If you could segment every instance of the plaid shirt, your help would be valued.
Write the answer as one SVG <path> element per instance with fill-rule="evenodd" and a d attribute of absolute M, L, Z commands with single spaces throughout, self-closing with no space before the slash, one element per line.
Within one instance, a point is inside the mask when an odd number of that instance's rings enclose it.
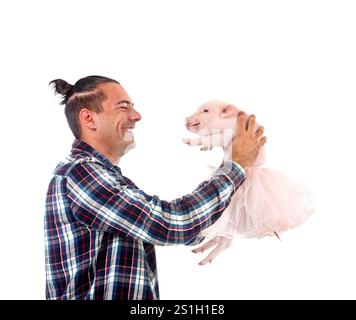
<path fill-rule="evenodd" d="M 105 157 L 83 141 L 75 140 L 70 155 L 56 167 L 53 178 L 50 182 L 46 199 L 45 225 L 46 263 L 46 299 L 159 299 L 158 283 L 154 245 L 191 245 L 198 244 L 204 239 L 198 234 L 217 220 L 230 202 L 232 196 L 245 177 L 243 169 L 233 162 L 225 162 L 210 180 L 202 183 L 192 193 L 170 202 L 161 200 L 156 196 L 147 195 L 131 181 L 122 175 L 121 170 Z"/>

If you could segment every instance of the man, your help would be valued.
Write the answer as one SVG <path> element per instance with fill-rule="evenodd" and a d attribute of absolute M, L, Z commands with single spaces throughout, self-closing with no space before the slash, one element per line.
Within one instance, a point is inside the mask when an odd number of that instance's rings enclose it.
<path fill-rule="evenodd" d="M 135 109 L 130 97 L 123 87 L 115 80 L 99 76 L 91 76 L 80 79 L 74 86 L 62 80 L 51 81 L 57 93 L 62 94 L 66 118 L 75 138 L 70 155 L 57 166 L 49 186 L 46 201 L 45 226 L 46 256 L 46 299 L 159 299 L 159 294 L 154 245 L 197 245 L 204 239 L 198 234 L 217 220 L 229 203 L 232 195 L 245 179 L 244 169 L 254 162 L 260 148 L 266 141 L 261 127 L 255 135 L 253 131 L 255 116 L 250 117 L 247 127 L 244 113 L 240 115 L 237 134 L 232 147 L 232 161 L 225 161 L 213 177 L 199 185 L 192 193 L 170 202 L 161 200 L 156 196 L 147 195 L 121 173 L 118 163 L 133 141 L 132 131 L 141 117 Z"/>

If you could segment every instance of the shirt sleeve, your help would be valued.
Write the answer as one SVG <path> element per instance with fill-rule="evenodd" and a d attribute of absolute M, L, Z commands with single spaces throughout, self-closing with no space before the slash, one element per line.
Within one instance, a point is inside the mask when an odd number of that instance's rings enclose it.
<path fill-rule="evenodd" d="M 160 199 L 156 196 L 148 195 L 134 185 L 123 184 L 118 182 L 117 178 L 101 164 L 89 161 L 76 164 L 72 169 L 67 177 L 67 191 L 69 204 L 76 219 L 87 227 L 106 232 L 117 233 L 147 242 L 156 245 L 165 245 L 184 244 L 191 245 L 199 243 L 204 239 L 198 235 L 203 230 L 213 224 L 221 215 L 230 202 L 233 194 L 245 179 L 245 172 L 239 165 L 232 161 L 227 161 L 216 171 L 211 179 L 203 182 L 191 193 L 169 202 Z"/>
<path fill-rule="evenodd" d="M 187 246 L 195 246 L 203 242 L 205 238 L 201 233 L 197 235 L 192 239 L 188 242 L 184 244 Z M 128 178 L 126 177 L 124 177 L 127 183 L 134 186 L 136 188 L 138 188 L 135 183 Z"/>

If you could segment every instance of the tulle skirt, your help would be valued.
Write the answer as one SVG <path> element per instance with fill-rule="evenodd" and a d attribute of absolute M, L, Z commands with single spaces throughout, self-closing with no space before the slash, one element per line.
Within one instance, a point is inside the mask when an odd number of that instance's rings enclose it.
<path fill-rule="evenodd" d="M 302 224 L 314 211 L 313 197 L 301 183 L 293 179 L 282 172 L 267 167 L 257 166 L 248 169 L 246 173 L 247 177 L 243 184 L 238 188 L 229 205 L 216 223 L 203 231 L 203 235 L 209 239 L 219 236 L 231 238 L 235 235 L 240 235 L 248 237 L 262 237 L 272 235 L 277 235 L 289 229 L 294 228 Z"/>

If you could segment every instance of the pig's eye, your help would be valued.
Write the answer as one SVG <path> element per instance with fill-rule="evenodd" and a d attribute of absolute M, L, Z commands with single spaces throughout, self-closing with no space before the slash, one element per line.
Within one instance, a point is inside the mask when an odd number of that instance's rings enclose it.
<path fill-rule="evenodd" d="M 204 109 L 203 112 L 206 113 L 210 110 L 207 109 Z"/>

